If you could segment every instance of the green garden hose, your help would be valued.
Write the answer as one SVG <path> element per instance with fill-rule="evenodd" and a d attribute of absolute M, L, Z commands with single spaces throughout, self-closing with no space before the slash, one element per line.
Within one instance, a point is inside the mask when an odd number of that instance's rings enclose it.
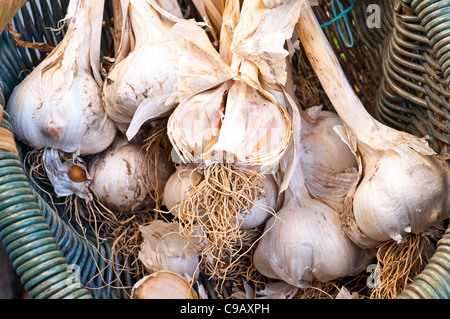
<path fill-rule="evenodd" d="M 19 277 L 32 298 L 40 299 L 45 298 L 92 299 L 90 292 L 78 282 L 74 278 L 66 259 L 61 251 L 39 206 L 35 193 L 30 184 L 17 154 L 9 151 L 1 151 L 0 156 L 0 237 L 5 248 Z M 5 114 L 0 126 L 10 129 L 9 124 L 6 120 L 7 114 Z"/>

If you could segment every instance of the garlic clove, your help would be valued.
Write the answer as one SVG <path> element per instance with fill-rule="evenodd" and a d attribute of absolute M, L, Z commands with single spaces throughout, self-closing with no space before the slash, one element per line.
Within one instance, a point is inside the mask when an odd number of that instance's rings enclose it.
<path fill-rule="evenodd" d="M 183 161 L 185 163 L 194 163 L 199 161 L 203 154 L 210 150 L 217 140 L 220 133 L 220 129 L 223 120 L 226 95 L 228 88 L 228 84 L 224 84 L 216 88 L 206 91 L 201 94 L 197 94 L 186 100 L 175 109 L 168 121 L 168 135 L 175 151 Z"/>
<path fill-rule="evenodd" d="M 191 286 L 186 278 L 174 273 L 167 271 L 159 271 L 146 276 L 135 283 L 130 294 L 132 299 L 199 299 L 197 294 Z"/>
<path fill-rule="evenodd" d="M 356 156 L 348 145 L 336 131 L 336 127 L 338 126 L 345 130 L 340 119 L 336 113 L 321 110 L 317 107 L 307 109 L 308 114 L 314 122 L 312 123 L 302 118 L 301 131 L 301 152 L 300 161 L 304 171 L 305 182 L 312 195 L 323 200 L 334 208 L 340 210 L 344 199 L 358 177 L 358 164 Z"/>

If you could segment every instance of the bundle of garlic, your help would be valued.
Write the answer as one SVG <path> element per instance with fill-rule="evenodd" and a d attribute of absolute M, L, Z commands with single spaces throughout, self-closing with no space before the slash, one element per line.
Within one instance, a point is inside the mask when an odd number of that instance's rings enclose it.
<path fill-rule="evenodd" d="M 167 222 L 160 220 L 156 220 L 147 225 L 140 227 L 140 232 L 144 240 L 139 254 L 139 258 L 146 270 L 150 273 L 156 272 L 162 270 L 166 270 L 183 276 L 186 275 L 190 278 L 197 280 L 200 271 L 199 266 L 200 261 L 197 253 L 197 249 L 202 240 L 202 236 L 197 237 L 197 242 L 195 246 L 193 241 L 189 242 L 178 233 L 179 226 L 177 222 Z"/>
<path fill-rule="evenodd" d="M 108 208 L 115 211 L 125 213 L 130 213 L 140 209 L 149 210 L 153 208 L 157 208 L 161 205 L 159 197 L 161 197 L 166 183 L 174 170 L 173 164 L 169 160 L 169 155 L 163 150 L 159 150 L 153 149 L 148 152 L 157 153 L 156 160 L 152 163 L 147 163 L 146 158 L 147 155 L 143 149 L 143 143 L 136 138 L 129 142 L 123 134 L 119 133 L 118 134 L 112 145 L 106 150 L 95 155 L 88 163 L 88 170 L 90 174 L 91 182 L 91 188 L 100 202 Z M 157 148 L 160 146 L 156 145 L 153 147 Z"/>
<path fill-rule="evenodd" d="M 363 249 L 354 244 L 342 231 L 338 212 L 320 201 L 312 198 L 308 193 L 302 171 L 301 162 L 296 168 L 286 192 L 283 207 L 266 223 L 264 231 L 265 235 L 261 238 L 253 255 L 254 266 L 261 274 L 269 278 L 278 279 L 298 288 L 309 288 L 316 282 L 326 283 L 339 278 L 360 273 L 374 257 L 374 251 Z M 292 155 L 288 151 L 281 164 L 280 170 L 284 171 L 287 162 L 292 160 Z"/>
<path fill-rule="evenodd" d="M 380 123 L 367 112 L 346 78 L 310 6 L 305 4 L 296 28 L 297 33 L 308 57 L 324 89 L 347 130 L 336 128 L 336 130 L 352 149 L 357 157 L 359 170 L 357 178 L 345 199 L 343 212 L 340 217 L 346 234 L 360 247 L 376 247 L 390 245 L 391 250 L 384 247 L 385 254 L 395 254 L 399 251 L 408 251 L 408 260 L 400 260 L 407 268 L 421 260 L 423 245 L 416 242 L 439 222 L 450 216 L 449 202 L 450 194 L 448 187 L 450 170 L 444 155 L 436 154 L 428 145 L 425 138 L 419 138 L 405 132 L 398 131 Z M 395 292 L 401 291 L 412 278 L 399 275 L 403 267 L 381 267 L 380 274 L 382 278 L 395 278 L 390 284 Z M 396 256 L 376 256 L 382 259 L 400 262 Z M 395 274 L 383 274 L 384 268 L 393 270 Z"/>
<path fill-rule="evenodd" d="M 324 88 L 346 129 L 335 129 L 349 145 L 357 156 L 359 168 L 359 175 L 346 199 L 346 210 L 342 217 L 348 234 L 358 244 L 363 247 L 373 247 L 380 243 L 391 239 L 400 242 L 410 233 L 420 233 L 449 216 L 449 192 L 448 188 L 449 168 L 448 163 L 428 146 L 426 140 L 385 126 L 370 116 L 348 82 L 309 5 L 305 4 L 296 29 L 302 44 Z"/>
<path fill-rule="evenodd" d="M 197 292 L 192 288 L 188 278 L 172 272 L 162 270 L 146 276 L 133 285 L 131 293 L 131 299 L 199 299 Z"/>
<path fill-rule="evenodd" d="M 258 1 L 250 0 L 244 2 L 239 15 L 239 21 L 234 29 L 228 29 L 220 35 L 229 37 L 232 30 L 232 41 L 229 48 L 223 47 L 217 52 L 202 29 L 190 21 L 179 21 L 172 29 L 173 36 L 180 40 L 182 48 L 179 61 L 178 86 L 180 103 L 168 120 L 168 134 L 177 155 L 183 163 L 194 163 L 199 174 L 204 177 L 196 187 L 191 187 L 183 202 L 175 207 L 185 237 L 200 224 L 210 243 L 202 247 L 204 255 L 214 256 L 214 265 L 209 265 L 211 273 L 221 277 L 239 256 L 235 248 L 240 246 L 242 219 L 264 194 L 265 176 L 277 170 L 279 161 L 293 139 L 295 128 L 288 108 L 271 91 L 275 89 L 282 92 L 282 84 L 285 80 L 285 59 L 289 52 L 283 49 L 284 41 L 292 36 L 294 24 L 298 17 L 300 5 L 298 1 L 287 1 L 273 9 L 264 8 Z M 236 18 L 237 5 L 235 9 L 223 10 Z M 232 4 L 236 5 L 239 1 L 226 1 L 225 6 Z M 268 83 L 280 82 L 269 89 Z"/>
<path fill-rule="evenodd" d="M 170 29 L 175 22 L 182 18 L 180 7 L 176 1 L 163 1 L 163 9 L 153 0 L 121 0 L 119 13 L 121 17 L 120 24 L 120 44 L 117 49 L 115 60 L 104 82 L 103 89 L 103 100 L 107 114 L 118 124 L 120 130 L 124 133 L 136 112 L 139 111 L 135 118 L 136 125 L 140 127 L 147 121 L 169 115 L 178 103 L 176 76 L 177 57 L 178 53 L 177 41 L 173 40 L 170 35 Z"/>
<path fill-rule="evenodd" d="M 102 105 L 101 96 L 102 79 L 100 73 L 100 46 L 104 1 L 71 0 L 65 19 L 69 21 L 67 32 L 64 38 L 52 52 L 14 89 L 6 107 L 7 112 L 11 115 L 11 120 L 16 137 L 28 145 L 36 149 L 43 149 L 44 166 L 58 196 L 66 196 L 74 193 L 86 199 L 90 198 L 87 188 L 89 184 L 88 174 L 84 174 L 86 178 L 71 180 L 70 170 L 86 170 L 80 156 L 99 153 L 111 145 L 116 133 L 116 128 L 112 120 L 107 116 Z"/>

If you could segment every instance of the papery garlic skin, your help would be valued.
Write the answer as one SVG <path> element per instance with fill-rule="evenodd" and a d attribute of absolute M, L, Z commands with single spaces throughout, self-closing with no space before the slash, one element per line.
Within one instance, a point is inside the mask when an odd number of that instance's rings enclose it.
<path fill-rule="evenodd" d="M 139 144 L 128 142 L 124 135 L 119 135 L 114 143 L 105 151 L 96 155 L 89 163 L 88 167 L 91 177 L 91 187 L 98 197 L 101 202 L 109 208 L 121 212 L 131 212 L 138 209 L 155 207 L 156 203 L 150 195 L 146 185 L 153 183 L 158 182 L 157 193 L 162 194 L 166 182 L 170 175 L 171 167 L 167 157 L 162 156 L 158 162 L 158 175 L 156 179 L 153 169 L 150 169 L 151 176 L 147 179 L 147 172 L 144 168 L 144 158 Z"/>
<path fill-rule="evenodd" d="M 187 275 L 191 278 L 197 279 L 199 274 L 199 257 L 196 250 L 198 243 L 190 242 L 179 234 L 179 226 L 177 222 L 168 223 L 161 220 L 156 220 L 150 224 L 139 229 L 144 239 L 141 249 L 139 253 L 139 258 L 148 272 L 156 272 L 162 270 L 167 270 L 182 275 Z"/>
<path fill-rule="evenodd" d="M 314 280 L 325 282 L 360 272 L 369 260 L 365 252 L 358 247 L 341 231 L 339 218 L 337 213 L 325 204 L 317 201 L 300 204 L 295 198 L 290 198 L 279 212 L 266 223 L 265 229 L 267 233 L 262 237 L 254 254 L 253 261 L 256 268 L 261 274 L 269 278 L 279 279 L 299 288 L 305 288 Z"/>
<path fill-rule="evenodd" d="M 186 278 L 178 275 L 169 271 L 159 271 L 144 277 L 134 284 L 131 293 L 131 299 L 198 299 L 198 295 L 193 288 L 191 288 L 190 284 Z"/>
<path fill-rule="evenodd" d="M 103 90 L 103 99 L 107 114 L 116 122 L 122 124 L 130 124 L 138 108 L 144 118 L 140 120 L 135 119 L 136 125 L 140 127 L 145 121 L 162 117 L 169 115 L 178 103 L 177 91 L 176 70 L 178 54 L 176 42 L 172 41 L 169 33 L 172 23 L 160 16 L 153 5 L 158 5 L 152 1 L 142 0 L 122 1 L 122 6 L 126 6 L 126 22 L 130 27 L 122 32 L 130 32 L 134 38 L 134 46 L 125 58 L 116 62 L 113 66 L 104 83 Z"/>
<path fill-rule="evenodd" d="M 315 112 L 314 116 L 309 112 L 313 118 L 313 123 L 302 119 L 301 128 L 301 154 L 300 161 L 304 171 L 305 181 L 309 191 L 316 197 L 324 200 L 335 208 L 339 207 L 355 181 L 358 177 L 358 165 L 356 157 L 349 147 L 334 130 L 334 126 L 342 126 L 342 122 L 336 113 L 328 111 L 321 110 L 321 108 L 314 107 L 309 109 Z"/>
<path fill-rule="evenodd" d="M 402 156 L 394 151 L 387 151 L 380 157 L 378 161 L 364 171 L 364 177 L 355 192 L 353 199 L 353 212 L 356 223 L 361 231 L 369 238 L 381 242 L 392 239 L 401 243 L 409 233 L 421 233 L 448 215 L 446 208 L 450 202 L 450 194 L 447 183 L 449 173 L 444 170 L 442 164 L 438 164 L 433 157 L 414 154 L 412 158 Z"/>
<path fill-rule="evenodd" d="M 214 157 L 213 153 L 219 153 L 233 154 L 237 163 L 244 163 L 256 167 L 261 167 L 261 171 L 266 171 L 275 170 L 278 163 L 287 147 L 291 138 L 291 119 L 286 109 L 279 104 L 269 100 L 262 93 L 243 82 L 239 81 L 234 81 L 231 85 L 227 97 L 226 110 L 225 115 L 217 142 L 211 149 L 208 154 L 204 154 L 205 162 L 209 162 L 210 154 Z"/>
<path fill-rule="evenodd" d="M 14 89 L 6 107 L 7 112 L 11 115 L 11 122 L 15 135 L 19 139 L 25 143 L 37 149 L 49 148 L 79 155 L 85 155 L 94 154 L 104 150 L 112 143 L 116 133 L 115 125 L 107 116 L 103 108 L 101 99 L 100 56 L 100 44 L 101 22 L 103 10 L 103 1 L 94 4 L 94 1 L 79 1 L 71 0 L 68 16 L 71 20 L 66 35 L 59 45 L 18 85 Z"/>

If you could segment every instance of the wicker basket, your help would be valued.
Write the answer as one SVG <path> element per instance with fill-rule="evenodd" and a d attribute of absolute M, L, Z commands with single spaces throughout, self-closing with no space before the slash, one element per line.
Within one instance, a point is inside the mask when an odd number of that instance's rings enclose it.
<path fill-rule="evenodd" d="M 18 141 L 14 141 L 8 115 L 3 113 L 0 129 L 0 236 L 16 271 L 29 294 L 33 298 L 109 299 L 118 298 L 128 298 L 132 286 L 140 277 L 129 272 L 130 262 L 125 256 L 111 252 L 111 242 L 106 240 L 99 242 L 91 228 L 83 229 L 62 212 L 63 205 L 51 205 L 63 201 L 44 192 L 45 186 L 31 181 L 29 177 L 29 167 L 24 159 L 27 148 Z M 419 135 L 430 130 L 408 129 L 408 125 L 392 125 L 396 123 L 415 123 L 414 117 L 416 105 L 398 92 L 389 94 L 390 99 L 409 109 L 406 117 L 403 111 L 399 116 L 381 109 L 386 98 L 385 84 L 389 74 L 385 49 L 398 21 L 396 15 L 402 3 L 385 0 L 360 0 L 356 1 L 340 1 L 345 8 L 355 5 L 347 15 L 347 24 L 342 18 L 324 28 L 327 37 L 336 44 L 335 49 L 345 73 L 368 110 L 389 125 L 399 127 Z M 58 33 L 50 32 L 48 27 L 57 28 L 57 22 L 64 16 L 69 0 L 58 0 L 46 1 L 30 0 L 14 15 L 12 22 L 24 41 L 47 43 L 54 46 L 62 39 L 64 32 Z M 437 250 L 424 270 L 411 285 L 400 294 L 398 298 L 450 298 L 450 233 L 448 229 L 438 244 Z M 14 87 L 24 79 L 26 70 L 30 70 L 39 63 L 41 59 L 38 51 L 16 45 L 9 32 L 5 29 L 0 36 L 0 105 L 4 106 Z M 377 3 L 382 10 L 382 28 L 366 28 L 367 5 Z M 319 1 L 319 6 L 313 8 L 321 23 L 326 23 L 334 17 L 329 2 Z M 101 43 L 103 52 L 109 52 L 111 9 L 106 6 L 104 36 Z M 296 55 L 297 67 L 295 71 L 308 76 L 314 73 L 301 51 Z M 349 46 L 341 31 L 348 27 L 355 38 L 354 44 Z M 448 124 L 436 123 L 430 119 L 441 135 L 449 134 Z M 206 288 L 211 287 L 207 279 L 200 277 Z M 424 90 L 421 96 L 425 100 L 430 91 Z M 447 97 L 448 91 L 439 91 L 440 96 Z M 417 84 L 412 88 L 405 89 L 411 95 Z M 326 105 L 326 97 L 323 93 L 320 98 Z M 415 3 L 422 1 L 406 1 L 402 4 Z M 223 291 L 223 297 L 229 296 L 229 291 Z M 415 24 L 420 25 L 420 18 L 416 19 Z M 430 46 L 430 42 L 417 44 Z M 428 47 L 423 51 L 430 52 Z"/>

